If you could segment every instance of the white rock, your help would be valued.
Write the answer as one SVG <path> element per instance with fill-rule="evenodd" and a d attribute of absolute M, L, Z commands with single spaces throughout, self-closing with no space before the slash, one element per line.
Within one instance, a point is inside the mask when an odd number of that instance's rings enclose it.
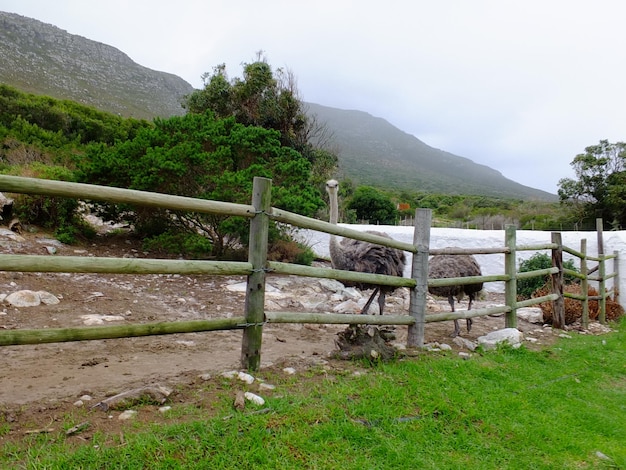
<path fill-rule="evenodd" d="M 26 241 L 25 238 L 10 230 L 2 228 L 1 230 L 0 228 L 0 236 L 17 242 L 22 243 Z"/>
<path fill-rule="evenodd" d="M 537 338 L 531 337 L 526 337 L 525 340 L 531 343 L 535 343 L 539 340 Z"/>
<path fill-rule="evenodd" d="M 562 334 L 557 335 L 561 338 L 571 339 L 572 337 L 571 335 L 564 333 L 560 333 Z"/>
<path fill-rule="evenodd" d="M 221 376 L 225 378 L 232 379 L 238 376 L 239 372 L 240 371 L 231 370 L 233 371 L 227 371 L 222 373 Z"/>
<path fill-rule="evenodd" d="M 537 307 L 524 307 L 516 310 L 517 318 L 527 321 L 531 323 L 543 324 L 543 312 L 541 308 Z"/>
<path fill-rule="evenodd" d="M 161 406 L 163 407 L 159 407 L 158 410 L 159 412 L 164 413 L 170 410 L 171 410 L 171 406 Z"/>
<path fill-rule="evenodd" d="M 472 341 L 467 339 L 460 336 L 457 336 L 452 340 L 454 344 L 455 344 L 460 347 L 465 348 L 471 351 L 475 350 L 477 345 Z"/>
<path fill-rule="evenodd" d="M 89 395 L 84 395 L 80 397 L 80 400 L 85 401 L 90 401 L 94 398 Z"/>
<path fill-rule="evenodd" d="M 264 383 L 260 383 L 259 385 L 259 389 L 262 390 L 272 390 L 276 389 L 276 386 L 272 384 Z"/>
<path fill-rule="evenodd" d="M 283 371 L 284 372 L 287 374 L 292 375 L 296 373 L 296 369 L 295 369 L 291 367 L 286 367 L 288 368 L 284 368 Z"/>
<path fill-rule="evenodd" d="M 265 404 L 265 400 L 261 397 L 253 393 L 249 392 L 245 392 L 245 395 L 244 393 L 245 398 L 253 403 L 258 405 L 261 406 Z"/>
<path fill-rule="evenodd" d="M 82 400 L 78 400 L 72 404 L 75 406 L 80 407 L 81 407 L 85 404 L 84 403 Z"/>
<path fill-rule="evenodd" d="M 443 351 L 448 351 L 452 350 L 452 347 L 450 345 L 443 343 L 439 345 L 439 348 Z"/>
<path fill-rule="evenodd" d="M 470 353 L 464 352 L 462 351 L 458 353 L 459 357 L 460 357 L 465 360 L 469 359 L 471 357 Z"/>
<path fill-rule="evenodd" d="M 245 293 L 247 289 L 247 283 L 245 282 L 241 282 L 234 284 L 230 284 L 226 286 L 226 289 L 232 292 L 236 292 Z"/>
<path fill-rule="evenodd" d="M 319 284 L 324 288 L 327 290 L 334 292 L 340 292 L 344 290 L 345 286 L 340 282 L 336 280 L 332 279 L 328 279 L 322 278 L 324 279 L 319 279 Z"/>
<path fill-rule="evenodd" d="M 251 375 L 247 373 L 243 372 L 239 372 L 238 375 L 239 380 L 240 380 L 248 384 L 252 384 L 255 380 L 255 378 Z"/>
<path fill-rule="evenodd" d="M 42 303 L 46 305 L 55 305 L 60 303 L 60 300 L 54 295 L 48 292 L 44 291 L 37 291 L 38 296 L 39 295 L 41 303 Z"/>
<path fill-rule="evenodd" d="M 120 420 L 127 420 L 133 418 L 137 413 L 137 411 L 133 410 L 127 410 L 123 412 L 118 416 L 119 421 Z"/>
<path fill-rule="evenodd" d="M 498 344 L 507 342 L 514 348 L 519 348 L 524 338 L 523 334 L 515 328 L 506 328 L 492 332 L 478 338 L 478 344 L 483 346 L 485 350 L 495 349 Z"/>
<path fill-rule="evenodd" d="M 37 306 L 41 304 L 41 300 L 37 292 L 29 290 L 23 290 L 15 292 L 8 295 L 5 300 L 13 306 L 18 307 L 28 307 Z"/>
<path fill-rule="evenodd" d="M 122 316 L 116 315 L 88 314 L 87 314 L 85 315 L 81 315 L 81 319 L 83 320 L 83 324 L 90 326 L 91 325 L 99 325 L 105 322 L 119 321 L 123 321 L 126 319 Z"/>
<path fill-rule="evenodd" d="M 362 307 L 359 306 L 359 304 L 352 300 L 348 300 L 337 305 L 333 308 L 333 312 L 337 313 L 348 314 L 355 314 L 360 312 Z"/>
<path fill-rule="evenodd" d="M 206 373 L 198 376 L 201 380 L 206 381 L 210 380 L 212 376 L 208 373 Z"/>

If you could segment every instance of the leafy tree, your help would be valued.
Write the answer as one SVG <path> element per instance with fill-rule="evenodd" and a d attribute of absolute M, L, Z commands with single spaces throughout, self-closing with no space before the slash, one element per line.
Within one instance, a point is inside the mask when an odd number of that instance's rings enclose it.
<path fill-rule="evenodd" d="M 259 52 L 256 62 L 243 64 L 243 78 L 229 79 L 225 64 L 221 64 L 213 68 L 213 72 L 203 74 L 204 88 L 195 91 L 187 97 L 184 105 L 190 113 L 203 113 L 208 110 L 212 111 L 217 118 L 226 118 L 233 117 L 238 123 L 248 126 L 256 126 L 278 131 L 281 144 L 296 150 L 312 164 L 311 176 L 315 175 L 314 184 L 327 180 L 333 173 L 337 165 L 337 155 L 327 148 L 330 137 L 326 126 L 307 116 L 304 103 L 299 98 L 295 78 L 291 72 L 281 69 L 273 70 Z"/>
<path fill-rule="evenodd" d="M 385 195 L 374 188 L 366 186 L 362 186 L 357 188 L 353 196 L 348 205 L 348 209 L 355 210 L 357 219 L 362 220 L 367 220 L 371 224 L 394 224 L 397 220 L 398 216 L 398 212 L 393 202 Z"/>
<path fill-rule="evenodd" d="M 593 227 L 595 219 L 600 217 L 616 228 L 626 225 L 626 191 L 623 186 L 626 181 L 626 142 L 610 143 L 606 140 L 601 140 L 599 144 L 585 148 L 585 153 L 577 155 L 571 164 L 575 171 L 577 180 L 567 178 L 559 180 L 559 188 L 558 192 L 561 202 L 572 208 L 579 222 L 585 226 Z"/>
<path fill-rule="evenodd" d="M 272 205 L 311 217 L 323 204 L 319 191 L 308 183 L 311 169 L 310 163 L 296 151 L 280 144 L 278 132 L 237 123 L 234 118 L 216 119 L 209 110 L 202 114 L 190 114 L 165 120 L 156 119 L 154 127 L 141 129 L 135 138 L 110 146 L 100 144 L 91 146 L 85 159 L 79 163 L 81 180 L 85 182 L 245 204 L 250 202 L 254 175 L 273 178 Z M 216 256 L 223 256 L 231 244 L 245 241 L 246 222 L 223 216 L 166 212 L 153 209 L 100 205 L 100 212 L 109 220 L 130 219 L 138 233 L 145 236 L 156 236 L 173 229 L 204 233 L 209 238 Z"/>

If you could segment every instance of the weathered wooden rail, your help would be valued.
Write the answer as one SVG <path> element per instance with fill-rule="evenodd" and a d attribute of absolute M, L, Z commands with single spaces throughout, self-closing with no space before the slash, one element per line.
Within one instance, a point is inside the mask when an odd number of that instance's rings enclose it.
<path fill-rule="evenodd" d="M 464 248 L 430 249 L 431 210 L 417 209 L 413 244 L 389 239 L 288 212 L 271 206 L 271 179 L 255 178 L 251 205 L 238 204 L 92 185 L 0 175 L 0 191 L 106 201 L 188 211 L 245 217 L 251 219 L 248 262 L 77 257 L 57 257 L 0 254 L 0 271 L 141 274 L 176 274 L 247 275 L 247 286 L 244 315 L 240 317 L 187 321 L 164 322 L 116 326 L 0 331 L 0 346 L 88 340 L 234 329 L 243 329 L 241 364 L 244 369 L 257 370 L 260 364 L 263 324 L 268 323 L 314 323 L 396 325 L 408 325 L 408 347 L 423 347 L 425 323 L 505 313 L 505 327 L 517 326 L 517 308 L 553 300 L 557 319 L 555 326 L 563 326 L 563 299 L 562 280 L 564 274 L 574 274 L 582 280 L 584 293 L 588 281 L 599 282 L 600 320 L 604 322 L 604 302 L 609 294 L 618 295 L 617 288 L 608 293 L 604 287 L 605 280 L 618 277 L 617 267 L 613 273 L 606 275 L 605 261 L 618 255 L 590 257 L 586 254 L 585 243 L 581 243 L 580 252 L 561 245 L 559 233 L 553 233 L 551 243 L 517 247 L 515 226 L 506 227 L 504 246 L 494 248 Z M 267 261 L 269 220 L 393 247 L 413 254 L 410 279 Z M 410 288 L 410 302 L 408 315 L 358 315 L 265 311 L 265 281 L 268 274 L 280 274 L 334 279 Z M 462 282 L 505 282 L 505 306 L 450 313 L 426 314 L 426 297 L 429 286 L 453 285 Z M 505 258 L 505 274 L 466 278 L 428 279 L 428 258 L 431 254 L 503 254 Z M 553 278 L 553 292 L 543 297 L 517 302 L 517 279 L 547 275 Z M 516 253 L 523 251 L 552 250 L 553 268 L 523 273 L 516 272 Z M 562 251 L 581 259 L 581 274 L 562 269 Z M 597 276 L 590 276 L 586 266 L 587 260 L 598 261 Z M 583 308 L 587 309 L 588 297 L 564 294 L 583 301 Z"/>

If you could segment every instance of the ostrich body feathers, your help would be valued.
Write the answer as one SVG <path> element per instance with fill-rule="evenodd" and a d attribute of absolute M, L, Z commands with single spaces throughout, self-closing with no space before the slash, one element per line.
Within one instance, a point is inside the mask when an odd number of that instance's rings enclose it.
<path fill-rule="evenodd" d="M 437 279 L 448 278 L 456 278 L 482 275 L 480 267 L 474 257 L 470 255 L 435 255 L 429 261 L 429 278 Z M 455 311 L 454 302 L 462 300 L 465 294 L 469 297 L 468 310 L 471 310 L 472 303 L 475 299 L 477 293 L 481 291 L 483 287 L 483 282 L 472 284 L 459 284 L 448 286 L 434 286 L 427 288 L 430 294 L 447 298 L 453 312 Z M 458 320 L 454 320 L 455 326 L 453 337 L 458 335 L 460 331 Z M 472 320 L 470 317 L 467 321 L 467 328 L 469 332 L 472 324 Z"/>

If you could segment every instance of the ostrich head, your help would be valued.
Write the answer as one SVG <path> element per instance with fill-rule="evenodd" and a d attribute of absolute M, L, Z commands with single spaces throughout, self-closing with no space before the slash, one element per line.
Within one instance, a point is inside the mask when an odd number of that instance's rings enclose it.
<path fill-rule="evenodd" d="M 331 179 L 326 182 L 326 190 L 329 196 L 329 222 L 333 224 L 338 224 L 338 181 Z"/>

